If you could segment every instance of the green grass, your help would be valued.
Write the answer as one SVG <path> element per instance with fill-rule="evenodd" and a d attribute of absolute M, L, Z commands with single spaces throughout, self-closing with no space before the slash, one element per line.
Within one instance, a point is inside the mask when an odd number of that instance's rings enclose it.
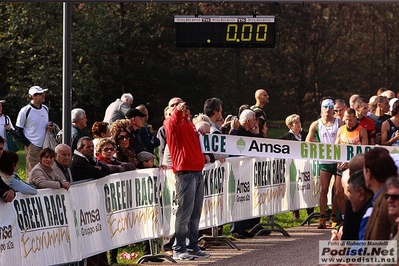
<path fill-rule="evenodd" d="M 19 146 L 19 151 L 17 153 L 19 157 L 18 168 L 17 173 L 21 179 L 26 181 L 27 177 L 26 176 L 26 170 L 25 172 L 26 165 L 25 152 L 23 148 L 23 146 Z"/>

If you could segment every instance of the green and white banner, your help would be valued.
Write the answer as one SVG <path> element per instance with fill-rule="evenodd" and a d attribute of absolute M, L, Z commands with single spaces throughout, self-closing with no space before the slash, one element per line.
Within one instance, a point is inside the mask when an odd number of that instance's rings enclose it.
<path fill-rule="evenodd" d="M 327 144 L 312 142 L 305 142 L 281 140 L 277 139 L 259 138 L 215 134 L 209 135 L 204 136 L 204 146 L 206 152 L 232 155 L 273 158 L 297 159 L 330 161 L 337 162 L 345 162 L 350 160 L 354 155 L 366 152 L 374 147 L 370 145 L 349 145 Z M 393 154 L 399 154 L 399 147 L 391 146 L 383 146 Z"/>

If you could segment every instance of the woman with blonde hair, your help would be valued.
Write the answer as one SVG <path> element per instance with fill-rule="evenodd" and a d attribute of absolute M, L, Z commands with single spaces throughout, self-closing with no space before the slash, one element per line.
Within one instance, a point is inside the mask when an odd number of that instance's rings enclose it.
<path fill-rule="evenodd" d="M 305 132 L 302 128 L 301 122 L 300 120 L 300 116 L 296 114 L 293 114 L 288 116 L 285 120 L 286 125 L 288 128 L 290 130 L 278 138 L 281 139 L 295 141 L 305 141 L 308 134 L 308 132 Z M 293 213 L 293 220 L 297 220 L 299 218 L 300 214 L 299 215 L 299 210 L 294 210 Z M 307 208 L 307 214 L 309 215 L 314 212 L 314 208 Z"/>

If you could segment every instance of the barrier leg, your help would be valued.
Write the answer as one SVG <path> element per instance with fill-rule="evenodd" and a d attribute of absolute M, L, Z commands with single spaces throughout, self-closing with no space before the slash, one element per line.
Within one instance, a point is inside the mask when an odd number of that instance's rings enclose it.
<path fill-rule="evenodd" d="M 267 219 L 267 223 L 259 223 L 252 228 L 252 229 L 248 232 L 253 233 L 257 236 L 267 233 L 271 234 L 270 233 L 270 232 L 275 231 L 282 233 L 284 236 L 289 237 L 290 237 L 289 233 L 282 227 L 276 223 L 274 223 L 274 216 L 268 216 Z M 266 227 L 268 228 L 263 228 Z"/>
<path fill-rule="evenodd" d="M 217 227 L 213 227 L 212 230 L 212 236 L 204 236 L 200 237 L 198 241 L 199 241 L 203 240 L 207 242 L 202 246 L 207 245 L 218 245 L 222 244 L 227 246 L 233 249 L 241 250 L 232 240 L 225 236 L 218 236 L 218 229 Z"/>
<path fill-rule="evenodd" d="M 151 254 L 145 255 L 140 258 L 137 262 L 137 264 L 141 264 L 148 261 L 152 261 L 158 259 L 166 259 L 174 263 L 177 263 L 172 257 L 164 254 L 160 254 L 159 251 L 158 243 L 158 239 L 151 239 L 149 240 L 150 250 Z"/>
<path fill-rule="evenodd" d="M 301 224 L 301 226 L 305 225 L 307 223 L 309 226 L 310 224 L 310 222 L 312 218 L 320 218 L 320 212 L 314 212 L 310 214 Z M 328 220 L 330 219 L 330 213 L 328 212 L 327 211 L 325 215 L 327 221 Z"/>

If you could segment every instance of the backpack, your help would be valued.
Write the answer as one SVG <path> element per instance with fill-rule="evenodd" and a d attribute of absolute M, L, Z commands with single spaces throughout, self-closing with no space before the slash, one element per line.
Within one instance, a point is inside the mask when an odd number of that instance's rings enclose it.
<path fill-rule="evenodd" d="M 19 150 L 17 143 L 13 135 L 14 132 L 15 131 L 10 128 L 9 130 L 6 130 L 6 136 L 7 140 L 8 150 L 16 152 Z M 10 125 L 10 119 L 6 114 L 5 117 L 6 125 Z"/>

